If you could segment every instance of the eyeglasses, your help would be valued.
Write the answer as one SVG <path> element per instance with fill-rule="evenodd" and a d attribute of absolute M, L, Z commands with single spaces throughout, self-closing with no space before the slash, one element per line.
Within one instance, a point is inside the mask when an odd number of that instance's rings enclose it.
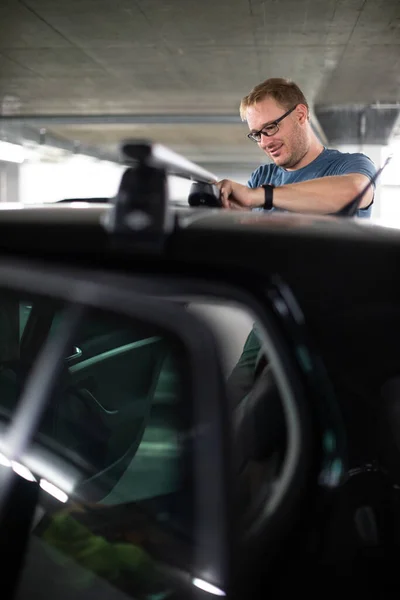
<path fill-rule="evenodd" d="M 263 134 L 268 137 L 275 135 L 279 129 L 279 123 L 295 110 L 295 108 L 298 106 L 296 105 L 289 110 L 279 118 L 273 122 L 266 125 L 260 130 L 256 132 L 248 133 L 247 137 L 258 144 L 261 140 Z"/>

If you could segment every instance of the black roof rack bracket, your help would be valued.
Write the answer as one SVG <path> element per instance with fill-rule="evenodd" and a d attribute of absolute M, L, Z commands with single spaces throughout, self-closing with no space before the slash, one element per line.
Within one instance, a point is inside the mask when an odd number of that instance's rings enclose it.
<path fill-rule="evenodd" d="M 218 206 L 219 192 L 215 185 L 216 176 L 165 147 L 145 141 L 134 140 L 123 142 L 121 146 L 122 161 L 127 167 L 122 177 L 117 195 L 111 201 L 112 207 L 103 222 L 105 228 L 117 242 L 156 251 L 162 250 L 166 239 L 172 232 L 175 226 L 174 216 L 169 206 L 167 175 L 173 175 L 194 181 L 189 200 L 191 206 L 199 205 Z"/>
<path fill-rule="evenodd" d="M 117 194 L 111 201 L 112 206 L 103 223 L 108 232 L 125 244 L 157 250 L 161 249 L 166 238 L 173 228 L 173 218 L 168 208 L 167 172 L 164 166 L 155 164 L 152 158 L 151 144 L 135 143 L 122 147 L 124 162 L 130 164 L 123 173 Z"/>

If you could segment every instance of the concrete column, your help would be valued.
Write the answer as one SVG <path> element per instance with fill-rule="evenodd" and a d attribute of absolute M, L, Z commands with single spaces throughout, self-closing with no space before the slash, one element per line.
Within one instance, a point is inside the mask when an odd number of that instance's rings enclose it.
<path fill-rule="evenodd" d="M 380 145 L 364 144 L 366 145 L 355 145 L 350 144 L 337 146 L 335 147 L 342 152 L 356 153 L 361 152 L 370 158 L 378 169 L 381 167 L 382 163 L 383 150 L 384 146 Z M 372 209 L 372 219 L 379 219 L 381 214 L 381 205 L 382 185 L 381 178 L 378 178 L 375 191 L 374 202 Z"/>
<path fill-rule="evenodd" d="M 0 161 L 0 202 L 19 202 L 20 198 L 20 192 L 19 188 L 20 184 L 20 165 L 16 163 Z"/>

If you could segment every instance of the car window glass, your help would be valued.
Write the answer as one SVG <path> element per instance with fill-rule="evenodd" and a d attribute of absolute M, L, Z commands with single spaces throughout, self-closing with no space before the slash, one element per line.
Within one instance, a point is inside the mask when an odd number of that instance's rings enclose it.
<path fill-rule="evenodd" d="M 20 589 L 21 599 L 28 592 L 47 599 L 50 588 L 55 597 L 76 598 L 85 593 L 103 594 L 108 586 L 116 592 L 137 598 L 163 596 L 175 585 L 158 565 L 166 565 L 171 569 L 191 562 L 192 535 L 190 449 L 187 444 L 189 425 L 184 390 L 184 356 L 178 343 L 147 324 L 123 320 L 97 311 L 87 315 L 76 333 L 75 349 L 79 347 L 81 354 L 73 359 L 69 355 L 50 404 L 45 411 L 37 434 L 23 465 L 41 484 L 41 505 L 34 527 Z M 24 361 L 29 352 L 29 348 L 20 347 L 21 358 L 0 363 L 0 404 L 3 416 L 12 414 L 34 357 L 30 356 L 29 367 Z M 55 334 L 63 314 L 60 307 L 47 302 L 41 318 L 36 318 L 30 340 L 44 340 Z M 40 308 L 41 299 L 15 299 L 22 331 L 31 307 Z"/>
<path fill-rule="evenodd" d="M 21 340 L 23 334 L 31 312 L 32 306 L 32 304 L 26 301 L 21 301 L 19 304 L 19 336 Z"/>
<path fill-rule="evenodd" d="M 36 574 L 41 572 L 55 597 L 86 597 L 80 586 L 81 579 L 89 578 L 91 594 L 101 595 L 108 585 L 129 596 L 150 598 L 176 588 L 176 580 L 165 572 L 165 567 L 190 571 L 193 552 L 193 499 L 191 441 L 189 406 L 185 401 L 185 362 L 176 343 L 154 328 L 139 322 L 130 322 L 93 312 L 87 314 L 74 335 L 73 344 L 65 358 L 65 367 L 52 401 L 43 418 L 26 466 L 46 482 L 42 497 L 42 512 L 35 523 L 21 589 L 25 593 L 33 587 L 40 599 L 43 586 Z M 275 384 L 274 367 L 269 348 L 262 336 L 262 328 L 249 311 L 233 303 L 186 298 L 184 309 L 204 322 L 214 332 L 226 381 L 236 447 L 239 502 L 244 515 L 250 514 L 250 509 L 267 497 L 266 480 L 269 486 L 279 473 L 286 451 L 286 429 L 280 394 Z M 35 298 L 23 300 L 32 309 L 28 335 L 23 336 L 16 372 L 19 385 L 40 348 L 48 337 L 56 335 L 63 316 L 62 307 Z M 7 384 L 14 393 L 1 395 L 1 406 L 11 412 L 19 392 L 12 372 Z M 47 469 L 36 473 L 38 462 Z M 108 557 L 114 554 L 119 557 L 115 563 Z M 5 385 L 0 373 L 0 387 Z"/>

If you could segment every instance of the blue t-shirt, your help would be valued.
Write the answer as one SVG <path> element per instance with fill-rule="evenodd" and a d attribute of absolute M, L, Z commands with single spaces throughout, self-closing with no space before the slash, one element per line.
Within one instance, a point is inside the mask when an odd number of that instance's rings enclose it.
<path fill-rule="evenodd" d="M 354 173 L 359 173 L 364 175 L 371 179 L 375 174 L 376 170 L 373 162 L 365 155 L 361 153 L 343 153 L 337 150 L 324 148 L 322 152 L 314 161 L 302 168 L 292 171 L 288 171 L 274 164 L 267 164 L 261 166 L 253 172 L 248 183 L 248 187 L 255 188 L 265 184 L 272 184 L 277 187 L 286 184 L 290 184 L 320 178 L 326 176 L 344 175 Z M 357 211 L 357 216 L 366 218 L 370 217 L 372 202 L 369 206 Z M 274 207 L 272 210 L 283 211 Z"/>

